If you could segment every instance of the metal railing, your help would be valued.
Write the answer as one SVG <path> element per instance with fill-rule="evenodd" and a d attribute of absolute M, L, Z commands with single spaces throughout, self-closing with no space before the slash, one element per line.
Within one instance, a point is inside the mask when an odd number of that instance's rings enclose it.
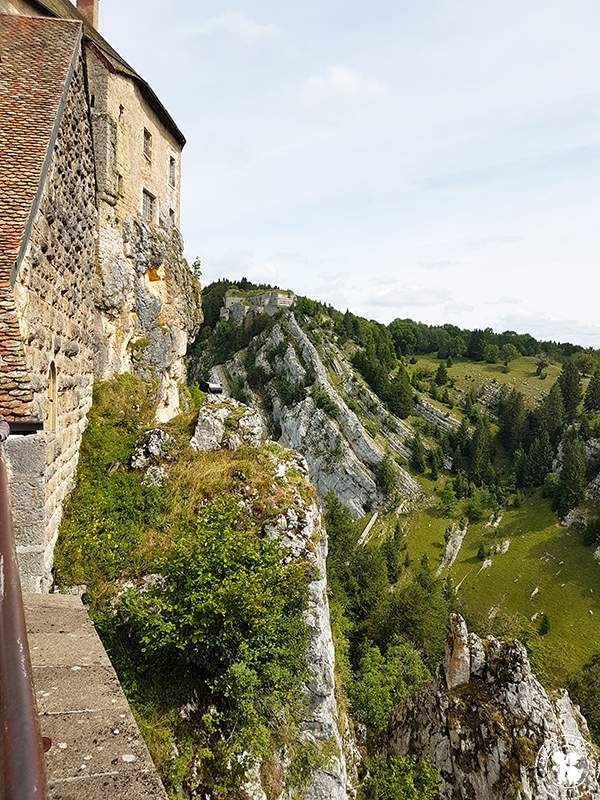
<path fill-rule="evenodd" d="M 9 501 L 6 467 L 0 453 L 0 800 L 45 800 L 47 792 L 42 741 L 33 685 L 31 664 Z M 0 417 L 0 443 L 8 437 L 8 425 Z"/>

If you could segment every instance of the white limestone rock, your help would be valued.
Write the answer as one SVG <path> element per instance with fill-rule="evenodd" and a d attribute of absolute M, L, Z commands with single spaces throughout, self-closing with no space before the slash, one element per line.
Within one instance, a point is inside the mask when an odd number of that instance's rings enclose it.
<path fill-rule="evenodd" d="M 234 450 L 244 445 L 258 447 L 265 437 L 262 421 L 257 411 L 233 399 L 227 399 L 222 402 L 207 404 L 200 409 L 194 433 L 190 441 L 191 448 L 199 452 L 204 452 L 222 449 Z"/>
<path fill-rule="evenodd" d="M 442 778 L 440 794 L 442 800 L 534 800 L 551 797 L 566 800 L 570 796 L 567 791 L 554 787 L 554 794 L 548 794 L 547 771 L 536 769 L 536 763 L 565 745 L 583 755 L 590 766 L 578 796 L 599 800 L 600 790 L 596 775 L 597 750 L 591 745 L 585 721 L 564 690 L 554 693 L 547 692 L 532 673 L 525 648 L 519 642 L 501 642 L 491 637 L 482 640 L 473 633 L 467 634 L 464 621 L 455 615 L 451 622 L 444 667 L 434 680 L 394 712 L 388 735 L 388 748 L 395 753 L 429 757 Z"/>

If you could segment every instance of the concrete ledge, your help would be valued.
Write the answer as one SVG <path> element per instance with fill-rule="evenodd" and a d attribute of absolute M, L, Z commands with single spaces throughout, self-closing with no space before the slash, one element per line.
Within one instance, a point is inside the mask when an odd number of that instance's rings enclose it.
<path fill-rule="evenodd" d="M 50 738 L 52 745 L 45 757 L 49 784 L 49 800 L 166 800 L 166 794 L 109 659 L 79 597 L 71 595 L 24 595 L 24 600 L 35 687 L 43 735 Z"/>

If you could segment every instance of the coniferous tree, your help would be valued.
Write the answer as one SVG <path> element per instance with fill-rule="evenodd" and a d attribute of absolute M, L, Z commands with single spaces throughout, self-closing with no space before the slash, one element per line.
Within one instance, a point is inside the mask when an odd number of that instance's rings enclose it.
<path fill-rule="evenodd" d="M 444 386 L 448 381 L 448 374 L 446 364 L 442 361 L 439 365 L 437 369 L 435 377 L 435 381 L 438 386 Z"/>
<path fill-rule="evenodd" d="M 481 418 L 477 420 L 471 443 L 469 457 L 469 473 L 471 478 L 476 484 L 480 485 L 486 482 L 489 478 L 491 474 L 491 464 L 490 460 L 491 452 L 491 438 L 488 424 L 485 419 Z"/>
<path fill-rule="evenodd" d="M 442 505 L 445 515 L 451 516 L 455 513 L 457 505 L 457 498 L 454 489 L 452 480 L 447 480 L 444 487 L 441 498 Z"/>
<path fill-rule="evenodd" d="M 541 486 L 552 466 L 553 456 L 553 452 L 549 436 L 547 431 L 542 431 L 533 441 L 530 448 L 527 460 L 526 479 L 526 485 L 533 486 Z"/>
<path fill-rule="evenodd" d="M 413 439 L 412 446 L 411 465 L 417 472 L 422 473 L 425 471 L 426 465 L 425 451 L 420 436 L 417 434 Z"/>
<path fill-rule="evenodd" d="M 559 514 L 562 518 L 572 509 L 582 502 L 585 496 L 586 482 L 586 457 L 584 444 L 578 436 L 568 437 L 564 447 L 563 456 L 563 461 L 556 498 L 556 507 Z"/>
<path fill-rule="evenodd" d="M 586 410 L 591 412 L 600 411 L 600 370 L 596 370 L 593 374 L 591 378 L 585 395 L 584 404 Z"/>
<path fill-rule="evenodd" d="M 509 453 L 513 453 L 523 444 L 527 426 L 527 412 L 523 395 L 515 389 L 503 393 L 498 404 L 498 415 L 500 426 L 500 438 L 504 446 Z"/>
<path fill-rule="evenodd" d="M 563 366 L 559 380 L 560 387 L 562 392 L 566 418 L 568 422 L 572 422 L 576 417 L 579 404 L 581 400 L 581 379 L 579 371 L 576 366 L 572 361 L 567 361 Z"/>
<path fill-rule="evenodd" d="M 564 402 L 562 392 L 559 383 L 556 382 L 543 402 L 537 413 L 539 421 L 540 428 L 547 431 L 551 441 L 552 446 L 556 448 L 562 437 L 566 419 Z"/>
<path fill-rule="evenodd" d="M 414 409 L 414 395 L 409 375 L 406 369 L 402 366 L 400 366 L 397 373 L 390 383 L 388 404 L 391 411 L 397 416 L 404 418 L 410 415 Z"/>

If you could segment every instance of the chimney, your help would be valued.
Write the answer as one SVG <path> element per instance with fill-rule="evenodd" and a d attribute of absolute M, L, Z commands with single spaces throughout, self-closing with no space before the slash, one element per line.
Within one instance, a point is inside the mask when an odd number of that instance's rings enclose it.
<path fill-rule="evenodd" d="M 77 8 L 79 12 L 84 19 L 86 23 L 96 29 L 98 28 L 99 4 L 99 0 L 77 0 Z"/>

